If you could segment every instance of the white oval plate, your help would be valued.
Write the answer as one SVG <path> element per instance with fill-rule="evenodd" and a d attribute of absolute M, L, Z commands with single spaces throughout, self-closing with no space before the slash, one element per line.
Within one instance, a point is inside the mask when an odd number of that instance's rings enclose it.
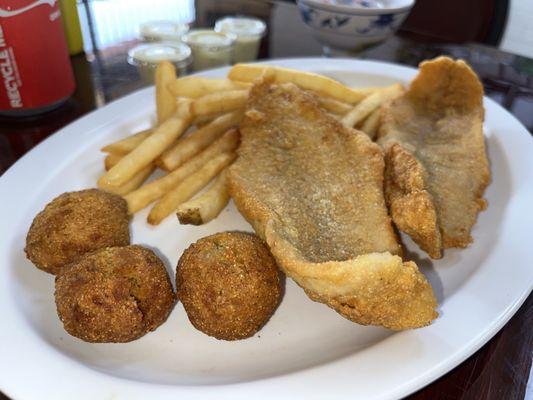
<path fill-rule="evenodd" d="M 53 295 L 54 278 L 34 268 L 24 255 L 25 236 L 34 215 L 60 193 L 94 186 L 103 169 L 101 146 L 134 131 L 148 126 L 154 113 L 154 90 L 149 88 L 127 96 L 70 124 L 28 153 L 0 178 L 0 240 L 0 302 L 2 309 L 0 336 L 0 389 L 15 399 L 159 399 L 200 398 L 204 399 L 299 398 L 391 399 L 405 396 L 443 375 L 481 347 L 509 320 L 532 290 L 533 278 L 530 261 L 530 243 L 533 169 L 532 140 L 526 129 L 510 114 L 490 99 L 486 99 L 486 138 L 493 180 L 486 193 L 490 208 L 481 213 L 472 233 L 476 241 L 466 250 L 448 250 L 442 260 L 431 261 L 406 237 L 407 256 L 415 260 L 431 282 L 439 301 L 439 318 L 428 328 L 396 333 L 380 328 L 359 326 L 344 319 L 324 305 L 310 301 L 289 278 L 282 303 L 266 326 L 251 339 L 233 342 L 218 341 L 193 329 L 180 303 L 176 306 L 167 322 L 154 332 L 130 344 L 89 344 L 67 335 L 56 315 Z M 133 242 L 157 248 L 173 277 L 178 258 L 184 249 L 199 238 L 218 231 L 251 229 L 231 204 L 217 219 L 202 227 L 180 226 L 172 216 L 154 229 L 145 222 L 147 210 L 137 214 L 132 223 Z M 324 73 L 353 86 L 383 86 L 397 81 L 408 83 L 417 70 L 389 64 L 368 61 L 310 58 L 270 61 L 277 65 Z M 226 68 L 202 73 L 206 76 L 225 76 Z"/>

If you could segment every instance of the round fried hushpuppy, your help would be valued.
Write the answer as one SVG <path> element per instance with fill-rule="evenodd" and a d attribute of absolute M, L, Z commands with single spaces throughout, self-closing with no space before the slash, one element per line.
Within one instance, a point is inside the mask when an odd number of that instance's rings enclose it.
<path fill-rule="evenodd" d="M 68 333 L 85 341 L 102 343 L 111 342 L 128 342 L 136 339 L 155 329 L 166 320 L 175 303 L 175 295 L 164 264 L 153 251 L 137 245 L 106 248 L 86 255 L 63 271 L 56 277 L 55 288 L 55 298 L 58 315 Z"/>
<path fill-rule="evenodd" d="M 28 259 L 37 267 L 52 274 L 57 274 L 61 268 L 75 261 L 84 254 L 102 248 L 116 246 L 124 246 L 130 244 L 129 227 L 129 217 L 127 211 L 127 203 L 122 197 L 96 189 L 89 189 L 80 191 L 64 193 L 52 200 L 34 219 L 27 235 L 25 251 Z"/>
<path fill-rule="evenodd" d="M 183 304 L 191 323 L 199 330 L 218 339 L 229 340 L 243 339 L 254 335 L 267 321 L 273 313 L 279 301 L 281 292 L 278 268 L 266 245 L 255 235 L 237 232 L 224 232 L 203 238 L 190 246 L 183 254 L 178 263 L 176 275 L 177 293 L 178 298 Z"/>

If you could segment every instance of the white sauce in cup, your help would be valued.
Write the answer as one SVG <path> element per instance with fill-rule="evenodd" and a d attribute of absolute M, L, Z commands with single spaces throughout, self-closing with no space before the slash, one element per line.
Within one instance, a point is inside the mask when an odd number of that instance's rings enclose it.
<path fill-rule="evenodd" d="M 190 25 L 171 21 L 161 20 L 163 21 L 152 21 L 144 23 L 140 27 L 140 33 L 144 41 L 166 41 L 181 42 L 181 37 L 189 31 L 189 26 Z"/>
<path fill-rule="evenodd" d="M 137 66 L 139 73 L 143 80 L 149 83 L 154 83 L 154 78 L 155 70 L 159 62 L 166 60 L 174 64 L 176 68 L 176 73 L 178 77 L 186 74 L 191 63 L 191 49 L 186 45 L 182 43 L 160 42 L 153 42 L 155 43 L 142 44 L 130 49 L 128 53 L 128 62 L 132 65 Z"/>
<path fill-rule="evenodd" d="M 258 55 L 260 42 L 266 31 L 266 24 L 259 19 L 246 17 L 226 17 L 218 20 L 215 25 L 215 31 L 220 32 L 227 33 L 235 35 L 236 39 L 234 49 L 233 60 L 235 63 L 242 62 L 249 62 L 257 59 Z"/>
<path fill-rule="evenodd" d="M 221 66 L 230 65 L 232 61 L 233 49 L 235 39 L 234 35 L 217 32 L 213 30 L 203 29 L 200 29 L 191 31 L 182 37 L 183 42 L 191 47 L 193 59 L 193 69 L 196 71 Z"/>

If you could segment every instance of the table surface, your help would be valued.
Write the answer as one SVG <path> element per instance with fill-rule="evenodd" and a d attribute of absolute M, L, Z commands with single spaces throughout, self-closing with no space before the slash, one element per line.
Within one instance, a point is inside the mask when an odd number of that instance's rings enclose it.
<path fill-rule="evenodd" d="M 134 33 L 113 40 L 104 40 L 106 26 L 103 15 L 95 7 L 99 2 L 84 2 L 79 7 L 87 52 L 71 58 L 77 85 L 76 92 L 63 106 L 46 114 L 30 118 L 0 118 L 0 175 L 39 142 L 70 122 L 91 111 L 144 86 L 135 68 L 126 63 L 126 52 L 139 41 Z M 518 312 L 500 332 L 476 353 L 456 368 L 430 385 L 409 397 L 411 399 L 507 399 L 524 399 L 530 373 L 533 350 L 533 297 L 531 294 Z M 477 44 L 449 45 L 414 42 L 399 34 L 378 46 L 361 52 L 357 57 L 415 66 L 422 60 L 444 54 L 465 59 L 469 62 L 483 81 L 486 94 L 511 112 L 532 132 L 533 128 L 533 60 L 503 52 L 498 49 Z M 295 4 L 275 1 L 261 2 L 256 4 L 264 5 L 270 33 L 263 39 L 260 58 L 322 56 L 322 47 L 309 34 L 299 16 Z M 213 6 L 213 1 L 196 1 L 196 25 L 207 25 L 225 11 Z M 243 0 L 232 0 L 232 5 L 242 2 L 241 13 L 245 13 L 251 2 Z M 130 20 L 122 22 L 133 33 L 138 23 Z M 194 9 L 192 0 L 180 0 L 185 4 Z M 180 14 L 183 19 L 195 14 L 190 13 Z M 121 0 L 107 0 L 111 3 Z M 0 392 L 0 399 L 5 398 Z"/>

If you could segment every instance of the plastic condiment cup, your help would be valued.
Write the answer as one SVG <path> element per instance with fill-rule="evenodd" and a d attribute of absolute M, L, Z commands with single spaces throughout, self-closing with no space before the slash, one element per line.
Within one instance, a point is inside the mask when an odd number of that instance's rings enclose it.
<path fill-rule="evenodd" d="M 170 21 L 162 20 L 160 21 L 152 21 L 144 23 L 140 25 L 140 33 L 143 40 L 151 42 L 154 41 L 164 41 L 181 42 L 181 37 L 189 31 L 189 25 L 187 24 Z"/>
<path fill-rule="evenodd" d="M 226 17 L 216 21 L 215 27 L 215 31 L 232 34 L 236 36 L 236 41 L 234 47 L 233 60 L 235 63 L 252 61 L 257 59 L 258 55 L 260 42 L 266 31 L 266 24 L 259 19 L 247 17 Z"/>
<path fill-rule="evenodd" d="M 233 46 L 236 38 L 231 34 L 216 32 L 213 30 L 199 29 L 197 30 L 192 30 L 182 37 L 183 42 L 189 45 L 192 51 L 193 59 L 193 69 L 196 71 L 221 66 L 230 65 L 232 61 Z"/>
<path fill-rule="evenodd" d="M 185 75 L 192 61 L 191 50 L 187 45 L 182 43 L 162 42 L 156 42 L 152 43 L 139 45 L 129 50 L 128 55 L 128 62 L 132 65 L 137 66 L 139 73 L 143 80 L 149 83 L 154 83 L 154 74 L 159 62 L 166 60 L 174 64 L 176 68 L 176 72 L 177 76 Z"/>

